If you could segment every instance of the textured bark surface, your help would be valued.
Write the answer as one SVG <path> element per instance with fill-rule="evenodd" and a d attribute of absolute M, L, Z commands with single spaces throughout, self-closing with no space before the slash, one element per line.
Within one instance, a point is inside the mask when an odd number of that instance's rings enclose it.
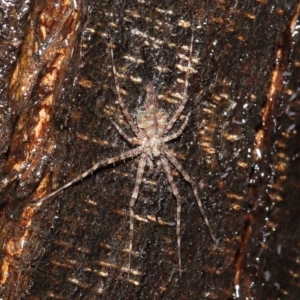
<path fill-rule="evenodd" d="M 299 1 L 150 1 L 50 1 L 7 1 L 0 3 L 0 92 L 1 180 L 0 299 L 298 299 L 300 294 L 298 279 L 300 275 L 299 258 L 300 231 L 299 180 L 300 70 Z M 133 117 L 143 105 L 146 84 L 152 80 L 159 95 L 159 105 L 172 115 L 181 101 L 187 54 L 192 32 L 194 28 L 193 71 L 189 80 L 188 101 L 184 114 L 192 112 L 188 126 L 180 138 L 169 144 L 188 172 L 198 184 L 207 215 L 219 242 L 217 248 L 213 245 L 190 188 L 175 171 L 175 180 L 184 201 L 181 218 L 182 245 L 181 250 L 183 273 L 179 278 L 175 227 L 166 225 L 175 221 L 176 202 L 163 172 L 157 169 L 152 175 L 147 168 L 135 209 L 136 214 L 132 262 L 133 272 L 127 280 L 129 229 L 128 207 L 136 176 L 138 158 L 101 169 L 91 176 L 37 207 L 32 204 L 86 170 L 99 160 L 117 155 L 130 149 L 108 119 L 115 119 L 129 135 L 130 129 L 118 107 L 109 47 L 114 44 L 115 63 L 126 104 Z"/>

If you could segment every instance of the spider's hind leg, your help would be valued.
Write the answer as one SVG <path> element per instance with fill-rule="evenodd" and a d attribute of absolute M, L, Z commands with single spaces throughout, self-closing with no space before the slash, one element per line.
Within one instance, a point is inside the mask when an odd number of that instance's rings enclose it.
<path fill-rule="evenodd" d="M 167 134 L 172 128 L 174 124 L 177 120 L 183 111 L 187 102 L 188 98 L 187 93 L 189 81 L 188 81 L 190 73 L 191 64 L 191 60 L 193 47 L 194 36 L 194 32 L 192 32 L 191 41 L 190 40 L 189 56 L 187 68 L 185 81 L 184 85 L 184 89 L 182 98 L 182 102 L 173 116 L 169 121 L 165 129 L 164 134 Z"/>
<path fill-rule="evenodd" d="M 117 130 L 123 138 L 129 142 L 130 144 L 135 145 L 141 145 L 142 143 L 138 138 L 134 137 L 129 137 L 121 128 L 117 123 L 112 120 L 111 121 L 112 123 Z"/>
<path fill-rule="evenodd" d="M 132 130 L 138 138 L 142 138 L 141 134 L 138 129 L 134 123 L 132 118 L 126 107 L 122 97 L 119 83 L 116 69 L 114 59 L 113 48 L 111 48 L 110 55 L 111 53 L 112 65 L 113 73 L 118 99 L 119 104 L 123 114 L 125 117 Z"/>

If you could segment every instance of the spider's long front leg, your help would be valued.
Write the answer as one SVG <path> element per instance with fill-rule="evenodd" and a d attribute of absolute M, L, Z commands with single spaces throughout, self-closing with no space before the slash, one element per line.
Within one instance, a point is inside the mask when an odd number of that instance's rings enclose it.
<path fill-rule="evenodd" d="M 211 226 L 205 213 L 201 200 L 199 196 L 197 187 L 189 175 L 183 168 L 182 166 L 172 153 L 166 150 L 165 153 L 167 157 L 181 174 L 182 174 L 183 178 L 191 185 L 192 189 L 198 205 L 199 209 L 204 220 L 210 233 L 212 239 L 214 243 L 218 243 L 213 233 L 212 227 Z"/>
<path fill-rule="evenodd" d="M 162 156 L 160 159 L 163 168 L 168 180 L 171 187 L 171 189 L 177 201 L 177 208 L 176 229 L 177 240 L 178 254 L 178 259 L 179 271 L 180 277 L 181 275 L 181 240 L 180 233 L 181 213 L 181 206 L 182 200 L 176 185 L 175 184 L 168 161 Z"/>
<path fill-rule="evenodd" d="M 129 208 L 130 214 L 130 228 L 129 255 L 128 275 L 129 278 L 129 274 L 131 266 L 131 262 L 132 246 L 133 240 L 134 220 L 134 213 L 133 208 L 137 199 L 140 187 L 142 180 L 145 167 L 147 160 L 147 154 L 143 153 L 139 162 L 136 180 L 135 186 L 132 195 L 130 202 Z"/>
<path fill-rule="evenodd" d="M 57 190 L 51 193 L 45 197 L 34 203 L 32 205 L 36 206 L 40 206 L 43 202 L 51 197 L 56 195 L 67 188 L 79 181 L 83 179 L 92 173 L 100 167 L 102 166 L 103 167 L 110 164 L 135 156 L 139 154 L 143 151 L 142 147 L 138 147 L 134 149 L 133 149 L 114 157 L 108 159 L 104 159 L 99 162 L 95 164 L 89 169 L 80 175 L 76 177 L 71 181 L 66 184 Z"/>
<path fill-rule="evenodd" d="M 112 66 L 116 89 L 118 97 L 118 101 L 122 111 L 125 117 L 131 128 L 135 134 L 138 138 L 142 138 L 142 136 L 138 129 L 135 125 L 132 118 L 127 109 L 125 105 L 121 96 L 120 88 L 119 84 L 116 70 L 114 61 L 114 57 L 112 47 L 111 50 Z"/>
<path fill-rule="evenodd" d="M 192 32 L 191 40 L 190 45 L 189 53 L 189 57 L 186 75 L 182 102 L 173 116 L 168 123 L 165 129 L 164 134 L 167 134 L 173 126 L 176 121 L 181 114 L 184 109 L 188 99 L 187 94 L 188 84 L 189 84 L 188 80 L 190 73 L 191 59 L 193 47 L 194 33 Z"/>

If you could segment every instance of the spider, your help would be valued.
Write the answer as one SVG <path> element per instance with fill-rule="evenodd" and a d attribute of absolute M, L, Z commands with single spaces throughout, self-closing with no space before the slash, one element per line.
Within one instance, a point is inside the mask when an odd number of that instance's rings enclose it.
<path fill-rule="evenodd" d="M 121 95 L 117 72 L 115 66 L 112 46 L 110 51 L 112 62 L 112 66 L 118 101 L 122 112 L 135 135 L 134 137 L 128 136 L 113 120 L 112 123 L 123 138 L 132 145 L 138 146 L 117 156 L 103 159 L 94 165 L 89 169 L 60 188 L 38 201 L 35 205 L 40 205 L 47 199 L 59 193 L 92 173 L 99 168 L 140 155 L 136 180 L 129 206 L 130 225 L 129 242 L 128 277 L 131 269 L 131 260 L 134 229 L 134 208 L 139 192 L 146 164 L 152 172 L 153 168 L 153 160 L 156 160 L 158 167 L 162 166 L 164 172 L 170 185 L 172 191 L 177 201 L 177 208 L 176 227 L 179 273 L 181 276 L 181 256 L 180 252 L 181 244 L 180 232 L 181 214 L 181 207 L 182 199 L 177 188 L 174 181 L 169 162 L 176 168 L 183 177 L 191 186 L 201 214 L 206 224 L 212 239 L 215 244 L 216 240 L 206 215 L 199 196 L 197 186 L 171 151 L 167 147 L 166 143 L 179 137 L 187 126 L 190 114 L 188 114 L 185 120 L 177 132 L 169 134 L 171 129 L 182 113 L 186 105 L 187 101 L 188 78 L 190 70 L 193 39 L 192 34 L 189 52 L 189 58 L 184 86 L 183 99 L 181 104 L 173 116 L 168 121 L 169 115 L 165 110 L 158 108 L 157 103 L 157 96 L 152 81 L 146 87 L 146 96 L 144 110 L 138 112 L 136 119 L 136 126 L 133 120 L 125 105 Z"/>

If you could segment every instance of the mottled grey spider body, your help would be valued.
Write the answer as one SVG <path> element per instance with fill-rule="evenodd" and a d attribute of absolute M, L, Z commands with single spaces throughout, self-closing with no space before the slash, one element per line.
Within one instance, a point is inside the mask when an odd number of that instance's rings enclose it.
<path fill-rule="evenodd" d="M 129 113 L 122 99 L 118 80 L 118 76 L 115 68 L 113 52 L 111 49 L 112 65 L 118 99 L 122 112 L 136 137 L 129 137 L 113 120 L 112 122 L 120 134 L 132 145 L 137 145 L 137 147 L 112 158 L 104 159 L 97 163 L 91 168 L 68 183 L 59 189 L 51 193 L 36 203 L 35 205 L 40 205 L 47 199 L 57 194 L 63 190 L 86 177 L 100 167 L 115 163 L 134 156 L 141 155 L 138 168 L 135 185 L 129 205 L 130 221 L 129 261 L 128 272 L 129 276 L 131 265 L 131 260 L 134 225 L 134 213 L 133 209 L 137 199 L 146 164 L 152 171 L 153 167 L 152 160 L 156 160 L 158 165 L 161 165 L 166 175 L 172 191 L 177 201 L 177 208 L 176 229 L 178 249 L 178 260 L 180 275 L 181 273 L 180 236 L 180 224 L 181 206 L 182 200 L 174 181 L 169 163 L 170 161 L 183 177 L 192 187 L 198 206 L 214 242 L 216 241 L 205 213 L 198 193 L 197 186 L 183 168 L 172 152 L 168 148 L 166 143 L 180 136 L 188 123 L 189 114 L 177 132 L 168 134 L 184 110 L 187 100 L 187 93 L 190 64 L 191 59 L 189 59 L 185 82 L 182 102 L 173 116 L 168 120 L 169 115 L 166 111 L 157 107 L 157 96 L 154 89 L 153 83 L 149 83 L 146 87 L 147 94 L 145 101 L 144 109 L 137 114 L 136 122 L 137 126 L 134 123 L 132 117 Z M 193 36 L 192 36 L 190 48 L 190 57 L 192 52 Z"/>

